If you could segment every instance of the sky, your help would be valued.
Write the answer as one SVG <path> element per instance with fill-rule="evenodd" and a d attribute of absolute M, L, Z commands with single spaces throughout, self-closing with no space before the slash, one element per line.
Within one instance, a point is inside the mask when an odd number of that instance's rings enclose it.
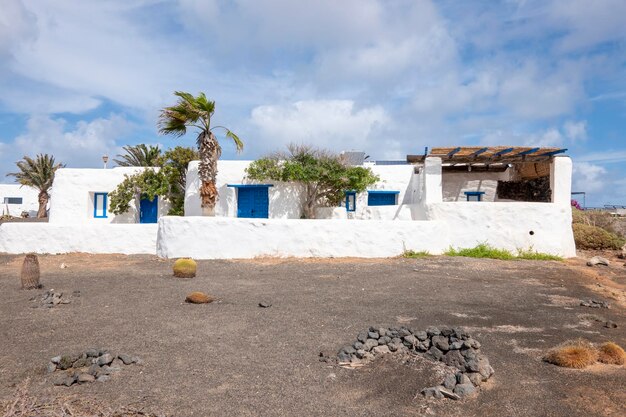
<path fill-rule="evenodd" d="M 587 192 L 587 205 L 626 204 L 626 0 L 437 0 L 104 0 L 0 0 L 0 182 L 12 182 L 5 176 L 25 154 L 50 153 L 69 167 L 100 167 L 102 155 L 116 156 L 124 145 L 146 143 L 169 147 L 195 144 L 193 133 L 179 139 L 158 135 L 156 124 L 160 108 L 175 103 L 174 91 L 203 92 L 217 103 L 213 121 L 236 132 L 246 145 L 241 155 L 223 136 L 223 159 L 254 159 L 298 142 L 335 150 L 364 150 L 374 159 L 404 159 L 407 154 L 423 153 L 425 147 L 465 145 L 531 145 L 565 147 L 574 161 L 573 190 Z"/>

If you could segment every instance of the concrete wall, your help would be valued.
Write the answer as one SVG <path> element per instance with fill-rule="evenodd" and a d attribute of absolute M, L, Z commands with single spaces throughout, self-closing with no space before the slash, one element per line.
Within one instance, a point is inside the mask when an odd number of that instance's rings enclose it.
<path fill-rule="evenodd" d="M 13 254 L 26 253 L 53 254 L 77 252 L 100 254 L 112 253 L 129 254 L 155 254 L 157 231 L 158 224 L 93 224 L 89 225 L 75 224 L 25 223 L 2 223 L 0 227 L 0 253 L 9 253 Z"/>
<path fill-rule="evenodd" d="M 510 174 L 508 170 L 503 172 L 443 172 L 442 176 L 443 190 L 443 201 L 450 202 L 455 201 L 463 201 L 467 202 L 466 191 L 480 191 L 485 192 L 481 201 L 492 202 L 497 200 L 496 192 L 498 181 L 510 181 Z"/>
<path fill-rule="evenodd" d="M 428 250 L 434 253 L 440 253 L 447 248 L 447 227 L 444 222 L 430 221 L 403 221 L 385 220 L 355 221 L 276 219 L 253 219 L 209 217 L 181 217 L 167 216 L 160 219 L 157 246 L 157 256 L 172 258 L 188 256 L 198 259 L 216 259 L 270 257 L 360 257 L 365 258 L 398 256 L 406 249 L 418 250 Z"/>
<path fill-rule="evenodd" d="M 419 188 L 420 184 L 419 175 L 413 175 L 414 167 L 410 165 L 394 165 L 390 166 L 366 164 L 372 171 L 380 177 L 380 181 L 370 188 L 374 190 L 382 190 L 399 191 L 397 206 L 371 207 L 367 206 L 367 192 L 357 194 L 356 212 L 347 213 L 343 202 L 341 207 L 331 208 L 323 208 L 317 211 L 318 218 L 327 218 L 340 219 L 344 218 L 367 219 L 411 219 L 411 210 L 401 206 L 412 203 L 419 198 Z M 255 183 L 245 179 L 245 170 L 252 161 L 218 161 L 217 187 L 219 196 L 215 211 L 217 217 L 237 217 L 237 190 L 227 184 L 240 184 Z M 297 185 L 271 181 L 265 183 L 274 185 L 268 189 L 269 205 L 269 218 L 286 219 L 300 219 L 302 215 L 301 208 L 304 194 L 302 188 Z M 185 201 L 185 216 L 201 216 L 199 189 L 200 183 L 198 175 L 198 160 L 189 163 Z"/>
<path fill-rule="evenodd" d="M 30 217 L 36 217 L 39 208 L 38 199 L 38 190 L 27 186 L 22 186 L 18 184 L 0 184 L 0 215 L 4 215 L 8 214 L 15 217 L 19 217 L 23 211 L 28 212 Z M 13 197 L 22 198 L 22 204 L 4 204 L 4 199 L 8 197 Z"/>
<path fill-rule="evenodd" d="M 74 169 L 66 168 L 60 169 L 55 173 L 54 190 L 50 204 L 49 222 L 56 224 L 97 224 L 120 223 L 139 223 L 138 202 L 131 202 L 131 208 L 128 212 L 121 215 L 115 215 L 107 208 L 107 218 L 94 218 L 94 194 L 100 192 L 110 193 L 123 181 L 125 175 L 132 175 L 146 169 L 138 167 L 116 167 L 111 169 Z M 165 215 L 169 210 L 169 203 L 159 197 L 159 216 Z M 110 200 L 107 198 L 107 207 Z"/>

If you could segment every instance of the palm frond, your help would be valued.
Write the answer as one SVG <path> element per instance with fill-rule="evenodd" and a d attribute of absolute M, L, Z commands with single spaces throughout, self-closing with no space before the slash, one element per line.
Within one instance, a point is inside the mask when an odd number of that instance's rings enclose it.
<path fill-rule="evenodd" d="M 129 167 L 135 166 L 144 167 L 149 167 L 160 166 L 161 149 L 157 146 L 140 144 L 133 146 L 125 146 L 122 148 L 126 151 L 126 155 L 116 155 L 122 159 L 114 159 L 114 161 L 118 166 Z"/>
<path fill-rule="evenodd" d="M 52 186 L 56 170 L 65 166 L 63 163 L 55 164 L 55 160 L 53 156 L 46 154 L 38 154 L 34 159 L 24 155 L 22 160 L 15 163 L 20 171 L 7 174 L 7 176 L 15 177 L 17 182 L 25 186 L 29 186 L 37 189 L 41 192 L 47 192 Z"/>

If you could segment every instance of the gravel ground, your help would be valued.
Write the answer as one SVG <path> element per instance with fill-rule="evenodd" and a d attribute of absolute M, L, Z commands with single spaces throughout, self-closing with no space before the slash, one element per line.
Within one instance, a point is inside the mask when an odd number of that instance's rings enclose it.
<path fill-rule="evenodd" d="M 22 257 L 0 255 L 0 400 L 10 400 L 16 384 L 30 377 L 32 394 L 45 397 L 72 394 L 87 398 L 98 398 L 113 405 L 140 404 L 150 410 L 178 416 L 229 416 L 252 415 L 277 416 L 351 415 L 544 416 L 622 416 L 626 414 L 626 367 L 595 365 L 585 370 L 562 369 L 540 361 L 546 350 L 568 339 L 584 337 L 596 343 L 612 340 L 626 347 L 624 307 L 606 296 L 623 291 L 625 268 L 620 265 L 611 271 L 613 281 L 580 272 L 579 262 L 498 261 L 440 257 L 422 259 L 201 261 L 196 279 L 178 279 L 171 277 L 171 262 L 149 256 L 75 255 L 41 256 L 43 290 L 19 290 L 19 270 Z M 477 397 L 460 401 L 428 400 L 417 394 L 422 388 L 438 383 L 435 363 L 417 358 L 387 356 L 359 369 L 345 369 L 318 361 L 320 352 L 335 353 L 369 325 L 392 326 L 406 325 L 418 329 L 441 324 L 468 327 L 497 372 Z M 54 387 L 44 369 L 51 356 L 82 351 L 90 347 L 103 347 L 141 357 L 145 365 L 127 367 L 107 382 L 68 387 Z M 81 293 L 68 304 L 45 309 L 28 300 L 50 288 L 70 295 L 77 290 Z M 218 296 L 218 301 L 205 305 L 184 304 L 185 295 L 192 291 L 203 291 Z M 612 301 L 611 309 L 592 309 L 579 306 L 581 298 Z M 619 326 L 611 330 L 602 326 L 609 319 Z M 610 287 L 610 292 L 595 293 L 594 286 Z M 259 308 L 261 300 L 272 304 L 271 308 Z"/>

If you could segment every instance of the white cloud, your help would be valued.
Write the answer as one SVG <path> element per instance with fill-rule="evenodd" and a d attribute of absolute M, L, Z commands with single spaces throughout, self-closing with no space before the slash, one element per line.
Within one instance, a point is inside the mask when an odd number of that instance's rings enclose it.
<path fill-rule="evenodd" d="M 373 133 L 385 127 L 390 120 L 384 109 L 379 106 L 357 109 L 354 102 L 349 100 L 309 100 L 286 105 L 271 105 L 259 106 L 252 111 L 251 121 L 258 129 L 258 134 L 265 140 L 271 141 L 272 145 L 279 149 L 292 142 L 309 144 L 338 151 L 354 149 L 369 150 Z"/>
<path fill-rule="evenodd" d="M 570 121 L 565 122 L 563 126 L 564 135 L 568 139 L 573 142 L 583 141 L 587 139 L 587 121 Z"/>
<path fill-rule="evenodd" d="M 47 116 L 33 116 L 27 121 L 27 130 L 16 138 L 12 144 L 10 153 L 6 151 L 2 159 L 11 165 L 25 155 L 32 156 L 39 153 L 46 153 L 54 155 L 57 161 L 65 163 L 69 167 L 100 167 L 102 155 L 107 154 L 112 155 L 118 150 L 115 139 L 132 131 L 133 127 L 124 117 L 117 115 L 112 115 L 107 118 L 99 118 L 89 122 L 79 122 L 71 127 L 66 120 Z M 14 167 L 3 164 L 3 168 L 9 170 Z"/>
<path fill-rule="evenodd" d="M 6 56 L 10 54 L 14 51 L 25 41 L 36 37 L 36 32 L 34 29 L 34 25 L 36 18 L 32 13 L 28 12 L 20 0 L 3 0 L 2 5 L 2 13 L 0 13 L 0 57 Z"/>
<path fill-rule="evenodd" d="M 590 193 L 597 193 L 609 187 L 611 181 L 607 176 L 608 172 L 604 167 L 586 162 L 575 162 L 573 165 L 573 181 L 572 190 Z"/>

